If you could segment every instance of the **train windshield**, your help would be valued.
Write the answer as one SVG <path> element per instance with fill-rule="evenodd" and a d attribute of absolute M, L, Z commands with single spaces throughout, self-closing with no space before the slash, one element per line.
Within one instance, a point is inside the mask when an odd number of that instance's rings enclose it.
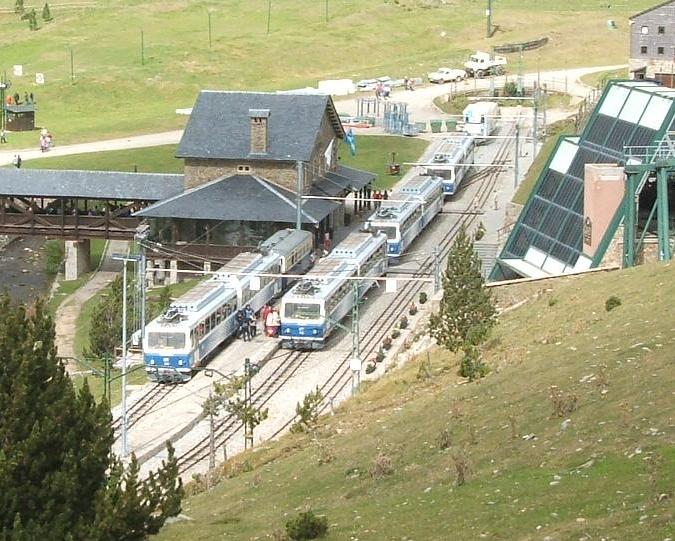
<path fill-rule="evenodd" d="M 184 333 L 172 332 L 150 332 L 148 335 L 148 348 L 165 349 L 181 349 L 185 348 L 186 341 L 186 337 Z"/>
<path fill-rule="evenodd" d="M 371 228 L 377 233 L 386 233 L 388 240 L 393 240 L 397 239 L 397 227 L 393 226 L 385 226 L 377 225 L 373 224 Z"/>
<path fill-rule="evenodd" d="M 320 316 L 320 304 L 316 303 L 299 303 L 289 302 L 285 304 L 284 311 L 284 317 L 290 319 L 318 319 Z"/>

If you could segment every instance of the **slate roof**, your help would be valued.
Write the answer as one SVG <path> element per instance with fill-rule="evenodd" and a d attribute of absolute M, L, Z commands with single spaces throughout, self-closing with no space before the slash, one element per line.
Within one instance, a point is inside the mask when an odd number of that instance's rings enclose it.
<path fill-rule="evenodd" d="M 666 1 L 658 4 L 641 11 L 629 17 L 629 20 L 632 20 L 640 16 L 652 11 L 669 5 L 674 3 L 675 1 L 675 0 L 668 0 Z"/>
<path fill-rule="evenodd" d="M 344 130 L 330 96 L 315 94 L 295 94 L 248 92 L 212 91 L 200 91 L 176 154 L 177 158 L 254 159 L 278 161 L 308 161 L 315 146 L 324 114 L 328 111 L 338 138 L 344 138 Z M 268 151 L 264 154 L 250 154 L 250 109 L 259 110 L 269 110 L 268 127 Z"/>
<path fill-rule="evenodd" d="M 16 114 L 28 112 L 35 112 L 36 108 L 35 104 L 22 104 L 18 105 L 14 104 L 5 104 L 5 110 L 11 113 Z"/>
<path fill-rule="evenodd" d="M 207 219 L 229 221 L 277 222 L 295 223 L 296 216 L 295 194 L 254 175 L 235 175 L 217 179 L 150 206 L 136 213 L 135 216 L 158 218 Z M 303 223 L 317 224 L 333 210 L 339 206 L 337 202 L 315 199 L 303 201 Z"/>
<path fill-rule="evenodd" d="M 376 174 L 340 165 L 339 165 L 338 164 L 336 172 L 327 172 L 322 176 L 317 178 L 311 189 L 310 195 L 322 196 L 321 195 L 333 197 L 341 194 L 345 192 L 357 191 L 369 184 L 376 178 Z"/>
<path fill-rule="evenodd" d="M 65 197 L 93 199 L 138 200 L 157 201 L 171 197 L 184 191 L 184 175 L 169 174 L 68 170 L 19 169 L 15 168 L 0 168 L 0 195 L 7 196 Z"/>

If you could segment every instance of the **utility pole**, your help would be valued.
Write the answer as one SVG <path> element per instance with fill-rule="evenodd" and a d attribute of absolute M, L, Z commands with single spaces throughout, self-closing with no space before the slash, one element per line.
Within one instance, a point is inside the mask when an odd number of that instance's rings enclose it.
<path fill-rule="evenodd" d="M 492 0 L 487 0 L 486 16 L 487 20 L 487 32 L 486 37 L 491 39 L 492 35 Z"/>
<path fill-rule="evenodd" d="M 539 89 L 535 88 L 534 92 L 533 109 L 533 154 L 532 158 L 534 159 L 537 153 L 538 139 L 538 107 Z"/>
<path fill-rule="evenodd" d="M 209 48 L 213 47 L 212 46 L 212 31 L 211 16 L 211 12 L 209 11 L 207 12 L 208 16 L 208 30 Z"/>
<path fill-rule="evenodd" d="M 139 261 L 139 256 L 119 254 L 113 254 L 111 259 L 123 261 L 123 295 L 122 328 L 122 439 L 122 460 L 126 459 L 128 455 L 128 414 L 126 400 L 127 396 L 127 263 L 130 261 Z"/>
<path fill-rule="evenodd" d="M 272 0 L 268 0 L 268 8 L 267 27 L 267 35 L 271 34 L 270 33 L 270 28 L 271 12 Z"/>
<path fill-rule="evenodd" d="M 519 133 L 520 129 L 519 124 L 519 119 L 518 116 L 516 120 L 515 131 L 515 143 L 514 166 L 514 188 L 518 187 L 519 169 L 519 151 L 520 153 L 519 144 Z"/>
<path fill-rule="evenodd" d="M 433 287 L 434 293 L 439 291 L 441 285 L 440 282 L 440 252 L 438 246 L 434 246 L 433 249 Z"/>
<path fill-rule="evenodd" d="M 329 6 L 328 1 L 330 0 L 325 0 L 325 22 L 328 23 L 329 17 Z"/>
<path fill-rule="evenodd" d="M 140 311 L 140 335 L 141 349 L 144 342 L 145 333 L 146 317 L 146 256 L 145 245 L 144 243 L 147 237 L 147 225 L 141 225 L 137 230 L 135 237 L 140 250 L 139 281 L 141 302 Z"/>
<path fill-rule="evenodd" d="M 141 61 L 143 67 L 145 65 L 144 54 L 144 33 L 142 29 L 140 33 L 141 45 Z"/>
<path fill-rule="evenodd" d="M 304 182 L 304 165 L 302 161 L 298 160 L 296 164 L 297 170 L 296 195 L 296 229 L 299 230 L 302 228 L 302 197 Z"/>
<path fill-rule="evenodd" d="M 252 401 L 251 364 L 249 358 L 245 358 L 244 370 L 245 384 L 244 390 L 245 398 L 244 397 L 246 411 L 250 412 L 252 409 Z M 247 415 L 244 421 L 245 441 L 245 449 L 253 448 L 253 429 L 252 422 Z"/>
<path fill-rule="evenodd" d="M 71 78 L 71 82 L 74 82 L 74 53 L 72 48 L 70 48 L 70 58 Z"/>
<path fill-rule="evenodd" d="M 360 339 L 359 335 L 360 331 L 359 326 L 359 299 L 358 280 L 353 280 L 353 295 L 352 318 L 352 355 L 350 363 L 350 367 L 352 372 L 352 394 L 355 394 L 358 388 L 360 381 L 360 373 L 362 363 L 360 357 Z"/>
<path fill-rule="evenodd" d="M 209 415 L 209 475 L 208 477 L 210 486 L 210 481 L 211 473 L 215 467 L 215 426 L 214 413 L 213 394 L 210 390 L 208 402 L 209 401 L 208 413 Z"/>

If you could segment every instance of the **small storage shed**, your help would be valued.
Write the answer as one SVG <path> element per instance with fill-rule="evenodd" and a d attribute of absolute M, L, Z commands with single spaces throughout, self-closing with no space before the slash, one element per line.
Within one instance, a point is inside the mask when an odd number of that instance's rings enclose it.
<path fill-rule="evenodd" d="M 35 104 L 29 104 L 12 105 L 5 104 L 6 124 L 7 131 L 32 131 L 35 127 Z"/>

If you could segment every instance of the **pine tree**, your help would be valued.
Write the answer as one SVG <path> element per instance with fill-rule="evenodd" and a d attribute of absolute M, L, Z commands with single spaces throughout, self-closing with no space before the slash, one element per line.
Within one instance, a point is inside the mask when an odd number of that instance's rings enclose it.
<path fill-rule="evenodd" d="M 33 10 L 29 13 L 29 19 L 28 17 L 29 24 L 29 28 L 32 32 L 38 30 L 37 15 L 35 9 L 31 9 Z"/>
<path fill-rule="evenodd" d="M 50 4 L 46 3 L 45 4 L 42 11 L 42 19 L 45 21 L 51 21 L 52 19 L 51 13 L 50 10 L 49 5 Z"/>
<path fill-rule="evenodd" d="M 453 352 L 463 349 L 467 352 L 470 347 L 479 345 L 485 341 L 491 329 L 496 323 L 496 310 L 489 290 L 485 289 L 480 267 L 480 261 L 473 249 L 473 243 L 462 226 L 448 255 L 447 268 L 442 277 L 443 295 L 438 313 L 431 316 L 430 323 L 431 334 L 441 346 Z"/>
<path fill-rule="evenodd" d="M 15 3 L 15 13 L 19 14 L 23 14 L 25 9 L 24 4 L 24 0 L 16 0 Z"/>
<path fill-rule="evenodd" d="M 179 512 L 183 491 L 172 449 L 167 464 L 148 480 L 139 481 L 134 458 L 128 473 L 111 453 L 113 438 L 110 413 L 103 403 L 96 404 L 86 383 L 77 392 L 57 356 L 53 322 L 40 302 L 29 313 L 23 306 L 14 306 L 5 295 L 0 300 L 0 443 L 0 540 L 27 541 L 36 539 L 74 541 L 97 541 L 142 539 L 146 535 L 157 531 L 167 517 Z M 143 504 L 132 513 L 131 508 L 139 498 Z M 113 529 L 116 535 L 106 535 Z"/>

